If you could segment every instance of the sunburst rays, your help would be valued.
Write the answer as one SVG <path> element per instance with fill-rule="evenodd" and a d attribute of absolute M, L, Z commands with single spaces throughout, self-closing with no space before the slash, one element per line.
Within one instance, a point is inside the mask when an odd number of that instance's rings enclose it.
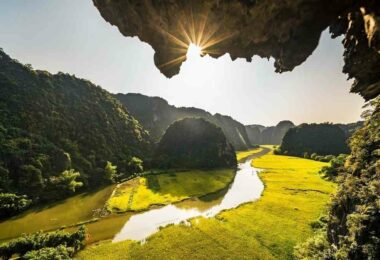
<path fill-rule="evenodd" d="M 172 27 L 168 30 L 155 25 L 157 31 L 161 32 L 167 40 L 166 44 L 167 44 L 168 55 L 170 60 L 158 65 L 161 68 L 177 66 L 186 60 L 186 55 L 190 45 L 193 44 L 200 48 L 200 55 L 203 56 L 208 54 L 213 55 L 218 55 L 223 53 L 222 51 L 218 51 L 218 47 L 221 43 L 234 36 L 234 33 L 222 33 L 220 29 L 221 23 L 210 23 L 209 18 L 209 13 L 210 7 L 207 7 L 202 11 L 193 12 L 191 5 L 187 8 L 184 8 L 177 22 L 176 27 Z"/>

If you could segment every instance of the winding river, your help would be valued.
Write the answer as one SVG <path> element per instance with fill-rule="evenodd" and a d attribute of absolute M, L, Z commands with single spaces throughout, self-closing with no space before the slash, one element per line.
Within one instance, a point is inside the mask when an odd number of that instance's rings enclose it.
<path fill-rule="evenodd" d="M 108 216 L 86 224 L 89 234 L 89 238 L 88 243 L 93 243 L 98 241 L 111 239 L 115 242 L 128 239 L 140 241 L 144 241 L 147 237 L 156 232 L 162 227 L 172 224 L 178 224 L 182 222 L 189 224 L 188 219 L 196 217 L 201 217 L 210 218 L 222 211 L 234 208 L 244 203 L 258 199 L 261 195 L 264 188 L 263 184 L 257 174 L 260 170 L 251 166 L 252 159 L 262 156 L 271 150 L 267 148 L 263 148 L 263 150 L 250 156 L 238 165 L 238 169 L 232 183 L 226 188 L 215 193 L 158 208 L 153 208 L 147 211 L 139 213 L 133 212 Z M 23 233 L 31 233 L 41 230 L 54 230 L 61 227 L 70 226 L 76 223 L 93 218 L 95 212 L 102 208 L 115 186 L 110 186 L 91 193 L 78 195 L 57 203 L 39 208 L 32 209 L 20 215 L 4 221 L 0 222 L 0 241 L 5 241 L 15 237 L 19 236 Z M 75 230 L 75 227 L 69 229 Z"/>
<path fill-rule="evenodd" d="M 113 242 L 117 242 L 125 240 L 132 240 L 143 241 L 149 236 L 158 231 L 162 227 L 172 224 L 178 224 L 182 222 L 189 224 L 188 219 L 201 216 L 206 218 L 213 217 L 221 211 L 234 208 L 244 203 L 259 199 L 265 187 L 257 174 L 260 170 L 251 165 L 251 160 L 269 152 L 269 148 L 264 148 L 262 151 L 249 157 L 243 162 L 238 164 L 238 169 L 234 179 L 231 185 L 221 192 L 200 198 L 195 201 L 190 201 L 165 206 L 161 208 L 148 210 L 142 213 L 131 216 L 118 233 L 113 237 Z"/>

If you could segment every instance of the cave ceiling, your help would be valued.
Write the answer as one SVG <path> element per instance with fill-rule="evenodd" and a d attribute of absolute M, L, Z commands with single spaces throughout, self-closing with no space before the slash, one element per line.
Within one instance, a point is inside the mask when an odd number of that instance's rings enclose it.
<path fill-rule="evenodd" d="M 276 72 L 290 71 L 305 61 L 317 47 L 321 34 L 328 27 L 332 37 L 343 36 L 344 56 L 344 63 L 343 72 L 354 79 L 350 92 L 358 93 L 367 100 L 374 98 L 380 93 L 380 1 L 326 0 L 143 0 L 92 0 L 103 18 L 112 25 L 117 26 L 122 35 L 129 37 L 137 36 L 140 40 L 149 44 L 155 50 L 154 59 L 155 65 L 168 78 L 180 73 L 181 64 L 186 60 L 187 49 L 191 43 L 200 46 L 203 55 L 209 55 L 216 58 L 228 53 L 232 60 L 243 58 L 250 62 L 254 54 L 264 58 L 274 58 L 274 64 Z"/>

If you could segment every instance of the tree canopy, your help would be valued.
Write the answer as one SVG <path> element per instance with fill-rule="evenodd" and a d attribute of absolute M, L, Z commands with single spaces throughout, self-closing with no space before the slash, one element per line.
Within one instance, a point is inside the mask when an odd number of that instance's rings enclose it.
<path fill-rule="evenodd" d="M 132 174 L 129 164 L 133 157 L 145 158 L 149 153 L 149 136 L 143 128 L 111 94 L 88 81 L 63 73 L 53 75 L 44 71 L 37 71 L 14 60 L 0 49 L 0 192 L 28 196 L 35 202 L 62 198 L 76 192 L 82 188 L 91 188 L 110 182 L 104 176 L 108 174 L 107 162 L 111 162 L 117 167 L 120 177 Z"/>
<path fill-rule="evenodd" d="M 154 156 L 153 165 L 159 168 L 207 168 L 230 167 L 236 167 L 236 157 L 234 149 L 228 141 L 220 128 L 209 122 L 200 118 L 187 118 L 174 122 L 167 130 L 159 143 Z"/>
<path fill-rule="evenodd" d="M 279 148 L 281 154 L 285 154 L 298 156 L 302 156 L 306 153 L 311 154 L 315 153 L 319 155 L 337 155 L 347 153 L 349 153 L 347 142 L 347 137 L 344 131 L 336 125 L 326 123 L 321 124 L 302 124 L 296 127 L 289 129 L 286 133 Z"/>

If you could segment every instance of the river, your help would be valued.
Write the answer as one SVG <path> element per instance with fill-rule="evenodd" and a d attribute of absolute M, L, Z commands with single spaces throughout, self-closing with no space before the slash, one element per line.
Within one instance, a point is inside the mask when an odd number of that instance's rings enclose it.
<path fill-rule="evenodd" d="M 228 188 L 213 196 L 202 197 L 192 203 L 186 202 L 168 205 L 161 208 L 148 210 L 142 213 L 131 216 L 118 233 L 113 237 L 113 242 L 119 242 L 125 240 L 134 240 L 143 241 L 149 236 L 156 232 L 161 228 L 171 224 L 185 223 L 189 224 L 188 220 L 195 217 L 203 217 L 208 218 L 213 217 L 221 211 L 231 209 L 248 202 L 256 200 L 260 197 L 264 189 L 264 186 L 258 175 L 259 170 L 251 165 L 251 160 L 267 153 L 269 149 L 264 150 L 247 158 L 245 161 L 238 164 L 238 169 L 232 183 Z"/>

